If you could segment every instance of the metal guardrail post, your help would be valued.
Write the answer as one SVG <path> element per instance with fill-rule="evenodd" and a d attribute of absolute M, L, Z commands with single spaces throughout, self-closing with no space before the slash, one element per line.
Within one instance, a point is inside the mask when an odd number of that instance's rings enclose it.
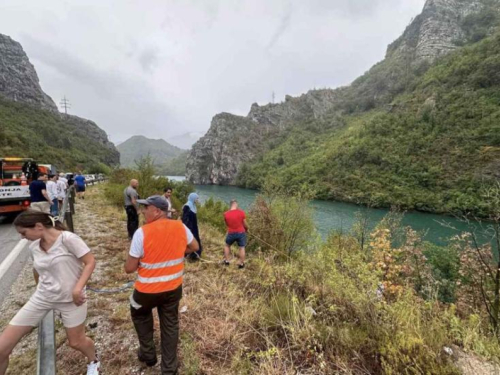
<path fill-rule="evenodd" d="M 75 213 L 74 207 L 75 201 L 76 190 L 74 186 L 70 186 L 68 190 L 68 199 L 72 215 L 73 214 Z"/>
<path fill-rule="evenodd" d="M 73 215 L 75 211 L 74 208 L 74 190 L 75 189 L 72 188 L 68 189 L 68 193 L 67 198 L 63 204 L 64 213 L 64 217 L 63 221 L 71 232 L 74 232 Z"/>
<path fill-rule="evenodd" d="M 56 375 L 56 352 L 55 333 L 54 312 L 52 309 L 45 317 L 39 325 L 38 342 L 37 365 L 37 375 Z"/>

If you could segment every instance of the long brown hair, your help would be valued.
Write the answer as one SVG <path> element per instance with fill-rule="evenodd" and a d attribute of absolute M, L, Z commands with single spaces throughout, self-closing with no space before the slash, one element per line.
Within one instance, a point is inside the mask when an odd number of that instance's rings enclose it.
<path fill-rule="evenodd" d="M 14 221 L 14 226 L 25 228 L 34 228 L 38 222 L 47 228 L 54 228 L 58 230 L 63 231 L 68 230 L 58 219 L 53 217 L 49 214 L 42 212 L 30 209 L 20 214 Z"/>

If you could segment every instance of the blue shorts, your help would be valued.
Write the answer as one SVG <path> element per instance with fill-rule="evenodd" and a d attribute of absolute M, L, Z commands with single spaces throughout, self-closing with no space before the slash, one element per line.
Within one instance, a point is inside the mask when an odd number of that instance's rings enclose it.
<path fill-rule="evenodd" d="M 244 233 L 229 233 L 227 236 L 225 241 L 228 246 L 230 246 L 235 242 L 237 242 L 238 246 L 241 247 L 245 247 L 246 245 L 247 238 L 246 233 L 242 232 Z"/>
<path fill-rule="evenodd" d="M 79 192 L 85 192 L 86 188 L 85 190 L 85 185 L 81 186 L 83 185 L 76 185 L 76 191 Z"/>

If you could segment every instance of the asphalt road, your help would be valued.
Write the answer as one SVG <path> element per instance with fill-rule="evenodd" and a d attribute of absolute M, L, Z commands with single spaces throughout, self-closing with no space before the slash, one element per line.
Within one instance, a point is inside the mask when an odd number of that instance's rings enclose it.
<path fill-rule="evenodd" d="M 12 224 L 12 219 L 7 219 L 3 217 L 0 217 L 0 264 L 2 263 L 16 245 L 17 245 L 21 238 Z M 8 271 L 0 280 L 0 307 L 2 304 L 4 299 L 9 293 L 12 285 L 27 262 L 29 255 L 28 247 L 26 246 L 21 252 Z"/>

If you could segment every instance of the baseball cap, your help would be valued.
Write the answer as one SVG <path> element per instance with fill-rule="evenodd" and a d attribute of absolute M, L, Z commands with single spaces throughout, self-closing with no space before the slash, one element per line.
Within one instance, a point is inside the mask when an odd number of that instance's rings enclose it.
<path fill-rule="evenodd" d="M 137 200 L 137 203 L 141 205 L 145 205 L 147 206 L 151 205 L 156 207 L 164 211 L 168 210 L 169 206 L 168 202 L 165 197 L 158 195 L 153 195 L 155 196 L 151 196 L 146 199 L 141 199 Z"/>

